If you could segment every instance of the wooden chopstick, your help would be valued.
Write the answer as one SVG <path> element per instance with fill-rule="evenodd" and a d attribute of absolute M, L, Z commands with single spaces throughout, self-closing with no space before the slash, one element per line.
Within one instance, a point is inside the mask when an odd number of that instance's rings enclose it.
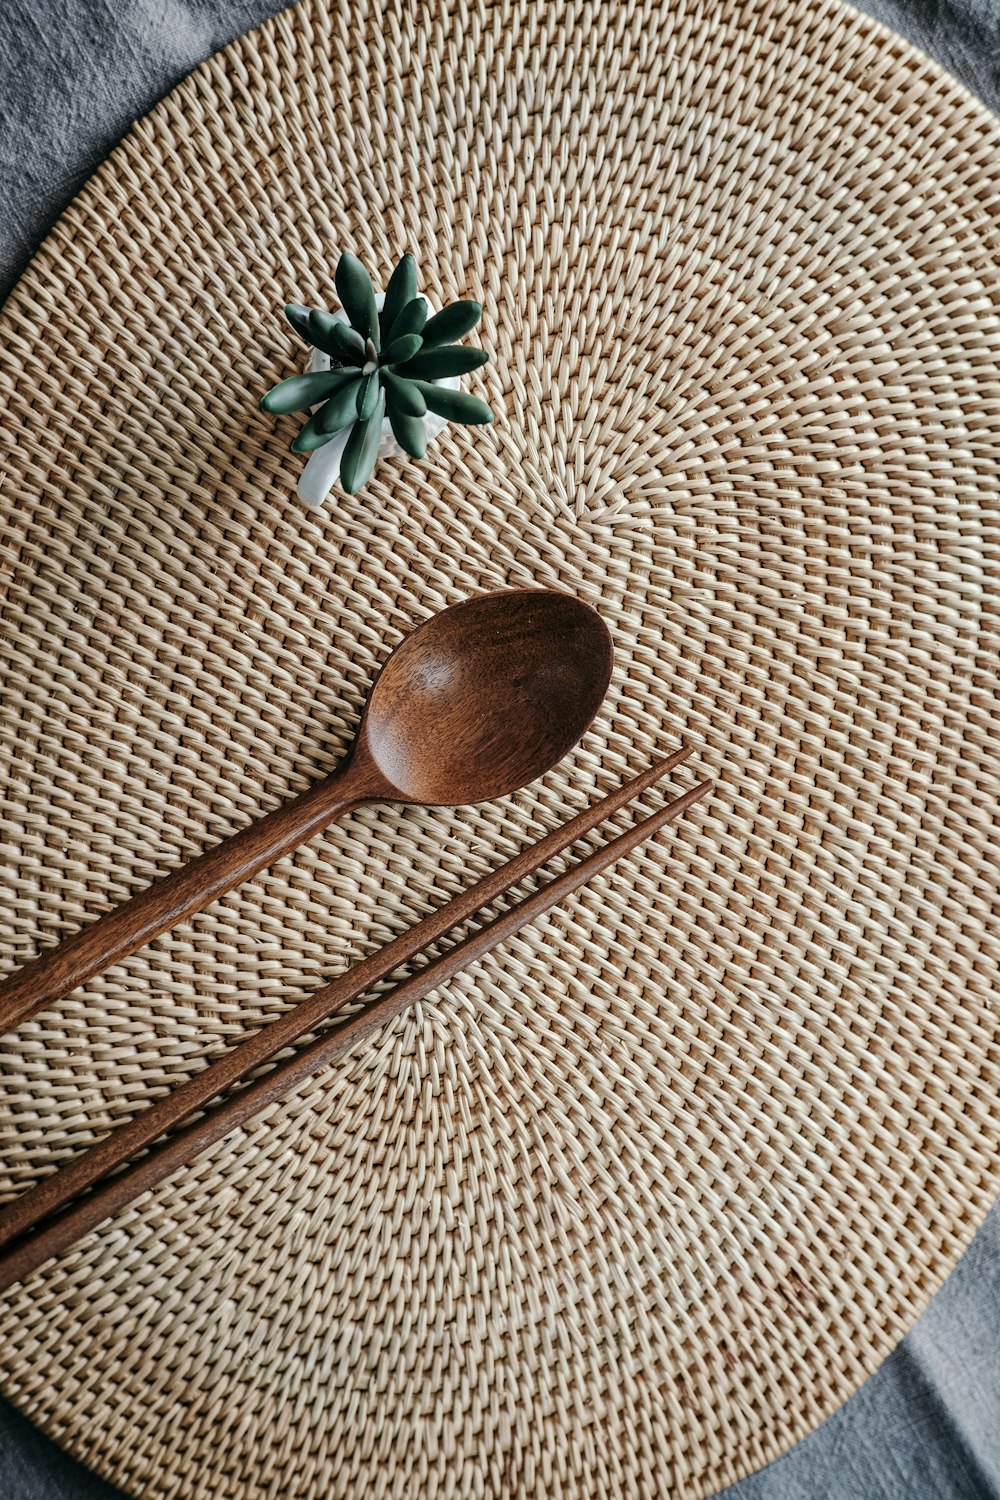
<path fill-rule="evenodd" d="M 397 1014 L 577 888 L 677 816 L 710 789 L 712 782 L 704 782 L 628 830 L 471 935 L 338 1027 L 320 1037 L 211 1111 L 152 1149 L 148 1154 L 56 1217 L 14 1243 L 0 1258 L 0 1292 L 22 1279 L 122 1207 L 327 1064 L 339 1058 Z M 483 905 L 482 888 L 488 884 L 495 894 L 516 883 L 548 857 L 665 773 L 673 756 L 628 784 L 460 895 L 425 922 L 451 914 L 445 932 Z M 352 999 L 373 981 L 356 982 L 362 963 L 309 999 L 313 1002 L 352 981 Z M 382 964 L 392 945 L 368 962 L 381 966 L 381 977 L 399 965 L 399 958 Z M 274 1032 L 277 1022 L 248 1041 Z M 412 931 L 411 938 L 426 930 L 422 921 Z"/>
<path fill-rule="evenodd" d="M 11 1242 L 227 1090 L 279 1052 L 301 1038 L 527 876 L 672 771 L 691 754 L 691 747 L 682 746 L 580 813 L 434 911 L 386 945 L 234 1047 L 151 1106 L 124 1123 L 24 1193 L 0 1209 L 0 1247 Z"/>

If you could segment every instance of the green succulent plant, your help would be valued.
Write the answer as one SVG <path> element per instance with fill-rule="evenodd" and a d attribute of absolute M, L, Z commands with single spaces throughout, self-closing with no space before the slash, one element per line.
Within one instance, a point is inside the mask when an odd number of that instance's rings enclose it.
<path fill-rule="evenodd" d="M 482 310 L 478 301 L 458 301 L 428 318 L 426 302 L 416 291 L 416 267 L 412 255 L 404 254 L 391 275 L 379 313 L 369 273 L 355 255 L 344 252 L 335 272 L 335 284 L 348 324 L 324 310 L 289 303 L 284 313 L 295 331 L 331 359 L 331 370 L 292 377 L 274 386 L 261 400 L 261 409 L 275 415 L 316 408 L 290 446 L 295 453 L 309 454 L 352 427 L 340 464 L 340 484 L 350 494 L 366 485 L 375 467 L 383 419 L 388 416 L 394 436 L 403 450 L 417 459 L 424 457 L 426 435 L 422 419 L 429 410 L 450 421 L 473 425 L 493 422 L 490 407 L 473 394 L 440 386 L 437 381 L 471 372 L 489 362 L 487 352 L 457 343 L 479 322 Z"/>

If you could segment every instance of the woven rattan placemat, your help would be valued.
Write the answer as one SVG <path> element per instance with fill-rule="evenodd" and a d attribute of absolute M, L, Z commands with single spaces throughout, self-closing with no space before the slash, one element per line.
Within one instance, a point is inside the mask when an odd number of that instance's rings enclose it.
<path fill-rule="evenodd" d="M 698 1497 L 760 1465 L 810 1429 L 878 1365 L 952 1266 L 1000 1184 L 997 879 L 1000 365 L 1000 130 L 954 82 L 876 25 L 832 4 L 536 3 L 329 6 L 315 1 L 290 11 L 203 66 L 136 129 L 67 213 L 3 316 L 3 964 L 17 961 L 328 771 L 348 741 L 371 673 L 410 623 L 473 592 L 509 584 L 565 587 L 600 606 L 617 643 L 614 687 L 583 747 L 542 785 L 492 808 L 363 811 L 4 1042 L 3 1191 L 10 1194 L 449 894 L 683 735 L 700 744 L 693 774 L 719 777 L 712 802 L 649 847 L 4 1299 L 0 1348 L 4 1392 L 70 1450 L 143 1497 Z M 277 311 L 286 299 L 329 303 L 336 255 L 348 245 L 382 275 L 411 247 L 432 298 L 481 294 L 491 365 L 475 382 L 502 415 L 490 431 L 451 430 L 423 463 L 384 461 L 367 492 L 310 514 L 294 498 L 293 422 L 259 415 L 258 395 L 302 358 Z"/>

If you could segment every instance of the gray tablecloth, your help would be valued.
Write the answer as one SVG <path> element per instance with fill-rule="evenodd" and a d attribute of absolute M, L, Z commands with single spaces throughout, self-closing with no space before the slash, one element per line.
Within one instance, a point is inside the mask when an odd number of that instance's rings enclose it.
<path fill-rule="evenodd" d="M 274 0 L 0 0 L 0 298 L 6 295 L 39 240 L 95 166 L 135 120 L 199 61 L 282 6 Z M 726 1500 L 1000 1500 L 1000 1206 L 989 1217 L 966 1256 L 912 1333 L 872 1380 L 829 1421 L 784 1458 L 726 1492 Z M 870 0 L 865 9 L 927 50 L 1000 113 L 1000 0 Z M 0 1400 L 0 1500 L 110 1500 L 117 1492 L 83 1471 Z"/>

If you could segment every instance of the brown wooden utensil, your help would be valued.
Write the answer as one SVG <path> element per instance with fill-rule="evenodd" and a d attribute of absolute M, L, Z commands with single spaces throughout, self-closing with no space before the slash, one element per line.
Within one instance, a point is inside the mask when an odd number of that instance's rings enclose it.
<path fill-rule="evenodd" d="M 712 782 L 703 782 L 595 851 L 410 976 L 340 1026 L 319 1037 L 167 1140 L 56 1216 L 43 1221 L 34 1232 L 22 1235 L 0 1254 L 0 1293 L 24 1278 L 96 1226 L 323 1067 L 341 1057 L 393 1017 L 585 883 L 681 813 L 711 788 Z M 460 922 L 498 892 L 498 879 L 505 887 L 515 883 L 643 788 L 664 774 L 673 756 L 618 792 L 585 810 L 577 818 L 446 904 L 372 958 L 308 998 L 314 1024 L 322 1004 L 330 1014 L 399 965 L 400 943 L 407 943 L 411 956 L 432 938 Z M 24 1216 L 23 1206 L 42 1189 L 73 1171 L 73 1162 L 6 1208 L 8 1234 Z M 101 1149 L 120 1132 L 127 1137 L 134 1123 L 130 1122 L 83 1154 L 106 1170 L 111 1159 Z M 275 1023 L 249 1040 L 272 1035 L 280 1023 Z M 164 1101 L 145 1112 L 155 1120 Z M 192 1096 L 187 1096 L 181 1116 L 192 1108 Z"/>
<path fill-rule="evenodd" d="M 363 994 L 476 913 L 663 778 L 690 756 L 692 747 L 684 746 L 617 788 L 461 892 L 330 983 L 309 994 L 268 1024 L 238 1043 L 174 1089 L 118 1126 L 22 1194 L 0 1207 L 0 1247 L 10 1243 L 171 1130 Z"/>
<path fill-rule="evenodd" d="M 13 1028 L 277 860 L 351 808 L 368 801 L 444 805 L 475 803 L 504 796 L 542 776 L 574 746 L 591 722 L 607 690 L 612 668 L 612 643 L 606 627 L 594 609 L 571 596 L 554 591 L 514 590 L 483 595 L 442 611 L 415 629 L 389 657 L 375 681 L 352 750 L 333 774 L 258 821 L 158 881 L 21 968 L 0 985 L 0 1034 Z"/>

